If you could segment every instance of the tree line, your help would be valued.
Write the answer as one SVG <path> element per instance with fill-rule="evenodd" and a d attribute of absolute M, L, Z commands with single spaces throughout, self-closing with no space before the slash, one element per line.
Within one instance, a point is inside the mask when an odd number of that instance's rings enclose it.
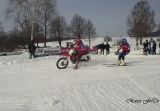
<path fill-rule="evenodd" d="M 141 44 L 142 46 L 142 38 L 145 37 L 149 37 L 151 33 L 155 30 L 156 26 L 155 19 L 155 14 L 154 10 L 151 9 L 150 2 L 146 0 L 141 0 L 137 2 L 131 10 L 131 12 L 128 17 L 127 20 L 128 29 L 127 32 L 130 37 L 134 37 L 136 40 L 136 45 L 137 45 Z M 157 30 L 160 30 L 160 24 L 158 25 L 157 26 Z"/>
<path fill-rule="evenodd" d="M 61 42 L 63 41 L 61 40 L 77 37 L 82 38 L 86 37 L 90 40 L 89 41 L 88 45 L 90 46 L 92 37 L 96 37 L 96 29 L 94 24 L 91 20 L 91 19 L 88 20 L 78 14 L 75 14 L 70 22 L 71 23 L 67 23 L 65 17 L 59 14 L 57 10 L 57 1 L 55 0 L 5 0 L 9 3 L 6 9 L 6 18 L 9 19 L 14 19 L 14 27 L 11 31 L 7 32 L 4 31 L 2 22 L 1 24 L 0 22 L 0 50 L 5 49 L 13 49 L 19 45 L 24 46 L 28 44 L 30 40 L 34 39 L 38 47 L 38 43 L 44 43 L 44 47 L 48 46 L 46 45 L 47 41 L 51 41 L 53 40 L 58 41 L 59 45 L 62 46 Z M 136 45 L 141 44 L 142 44 L 142 39 L 143 37 L 147 37 L 154 31 L 156 27 L 155 18 L 155 13 L 151 8 L 149 1 L 145 0 L 140 0 L 135 4 L 127 18 L 127 25 L 128 27 L 127 32 L 130 37 L 134 37 L 136 40 Z M 157 30 L 160 30 L 160 24 L 158 25 L 157 26 Z"/>
<path fill-rule="evenodd" d="M 32 39 L 38 44 L 43 42 L 45 48 L 47 45 L 47 41 L 49 41 L 53 40 L 58 41 L 58 42 L 61 48 L 62 44 L 61 43 L 63 39 L 68 39 L 76 37 L 87 37 L 90 42 L 90 38 L 95 37 L 96 37 L 96 29 L 93 23 L 90 19 L 88 20 L 78 14 L 75 14 L 70 22 L 71 23 L 67 23 L 65 17 L 60 15 L 59 14 L 57 10 L 57 1 L 55 0 L 7 0 L 8 5 L 6 9 L 6 18 L 9 19 L 14 19 L 14 29 L 11 30 L 13 31 L 7 32 L 4 31 L 2 23 L 0 23 L 0 49 L 5 49 L 3 48 L 9 49 L 13 49 L 18 45 L 24 46 L 28 44 Z"/>

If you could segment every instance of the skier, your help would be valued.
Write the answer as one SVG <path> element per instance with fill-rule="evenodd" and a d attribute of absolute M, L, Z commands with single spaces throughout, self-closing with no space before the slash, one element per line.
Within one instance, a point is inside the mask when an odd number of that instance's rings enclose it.
<path fill-rule="evenodd" d="M 128 40 L 124 38 L 124 40 L 123 38 L 117 52 L 115 53 L 118 55 L 118 59 L 117 64 L 118 66 L 122 65 L 126 65 L 125 60 L 125 56 L 130 53 L 130 46 L 127 41 Z M 122 64 L 121 65 L 121 63 L 122 63 Z"/>

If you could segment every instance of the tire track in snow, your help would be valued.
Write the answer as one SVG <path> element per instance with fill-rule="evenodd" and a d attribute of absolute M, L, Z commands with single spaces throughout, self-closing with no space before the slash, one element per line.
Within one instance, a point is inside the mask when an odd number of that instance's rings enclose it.
<path fill-rule="evenodd" d="M 126 103 L 126 95 L 128 95 L 128 93 L 124 94 L 124 91 L 126 90 L 122 89 L 120 91 L 119 85 L 120 87 L 119 83 L 120 85 L 120 82 L 116 84 L 113 84 L 112 81 L 109 88 L 104 87 L 104 91 L 107 92 L 108 92 L 109 95 L 113 95 L 112 96 L 115 100 L 116 102 L 117 100 L 118 105 L 123 106 L 123 107 L 131 110 L 131 111 L 135 111 L 135 109 L 137 110 L 140 108 L 135 107 L 136 105 L 131 106 Z"/>
<path fill-rule="evenodd" d="M 138 92 L 135 93 L 139 93 L 139 91 L 142 91 L 145 95 L 142 96 L 146 96 L 147 98 L 147 96 L 152 98 L 153 97 L 159 97 L 159 96 L 152 92 L 144 86 L 143 86 L 135 80 L 129 75 L 132 74 L 128 71 L 127 71 L 126 67 L 124 70 L 120 70 L 124 73 L 124 76 L 130 81 L 132 81 L 129 83 L 133 83 L 136 87 L 136 88 L 140 89 L 136 91 Z M 148 111 L 149 108 L 149 111 L 151 111 L 160 110 L 160 107 L 157 107 L 157 105 L 154 105 L 154 108 L 152 105 L 152 103 L 150 107 L 150 105 L 146 106 Z M 129 86 L 132 88 L 133 85 Z M 143 95 L 138 95 L 141 96 Z"/>
<path fill-rule="evenodd" d="M 93 97 L 91 89 L 93 87 L 93 88 L 96 88 L 95 85 L 92 84 L 91 85 L 87 85 L 87 87 L 85 89 L 86 92 L 89 92 L 84 94 L 86 94 L 86 97 L 88 97 L 90 101 L 96 107 L 97 110 L 94 111 L 102 111 L 101 107 L 100 108 L 96 101 L 95 100 L 96 97 L 95 96 Z M 94 87 L 93 86 L 94 86 Z M 95 109 L 95 108 L 94 109 Z"/>
<path fill-rule="evenodd" d="M 105 99 L 100 97 L 101 96 L 98 91 L 97 88 L 97 84 L 98 84 L 100 83 L 96 83 L 90 86 L 90 96 L 94 101 L 94 102 L 99 109 L 99 111 L 103 111 L 103 110 L 108 108 L 109 106 L 106 104 L 107 102 Z"/>
<path fill-rule="evenodd" d="M 74 101 L 73 96 L 73 92 L 69 90 L 71 90 L 71 88 L 67 87 L 66 89 L 62 91 L 64 98 L 63 96 L 64 106 L 64 111 L 75 111 L 78 109 L 74 106 L 77 106 L 75 105 L 76 101 Z M 73 90 L 73 89 L 72 88 L 72 90 Z"/>
<path fill-rule="evenodd" d="M 80 95 L 81 96 L 77 96 L 77 97 L 81 104 L 82 111 L 101 111 L 101 108 L 100 110 L 99 105 L 98 107 L 94 99 L 94 98 L 91 97 L 89 87 L 91 86 L 89 85 L 84 85 L 86 86 L 82 86 L 79 88 L 78 89 L 76 92 L 76 95 Z"/>
<path fill-rule="evenodd" d="M 126 99 L 123 94 L 123 96 L 119 96 L 119 93 L 116 89 L 115 91 L 115 87 L 110 87 L 110 89 L 109 89 L 105 87 L 104 88 L 103 90 L 106 92 L 109 92 L 107 93 L 113 97 L 111 98 L 115 98 L 113 99 L 116 101 L 117 105 L 121 106 L 125 109 L 121 110 L 124 111 L 126 108 L 130 111 L 136 111 L 134 110 L 139 111 L 147 111 L 147 108 L 143 107 L 139 107 L 142 105 L 140 104 L 127 104 L 125 99 Z"/>
<path fill-rule="evenodd" d="M 99 84 L 100 83 L 96 84 L 97 85 L 93 87 L 95 87 L 95 95 L 94 93 L 95 97 L 98 95 L 98 98 L 95 99 L 98 101 L 97 104 L 100 104 L 98 105 L 104 109 L 110 109 L 112 111 L 120 109 L 116 107 L 115 108 L 115 103 L 113 99 L 109 97 L 112 96 L 107 94 L 108 95 L 105 94 L 104 96 L 104 90 L 100 89 Z"/>
<path fill-rule="evenodd" d="M 124 109 L 124 107 L 120 105 L 117 104 L 121 104 L 121 103 L 116 104 L 118 103 L 115 102 L 117 102 L 114 97 L 113 97 L 108 93 L 110 92 L 105 91 L 103 86 L 103 88 L 99 86 L 97 87 L 99 92 L 100 92 L 102 96 L 108 100 L 110 101 L 108 103 L 115 109 L 113 110 L 119 111 L 123 111 Z"/>

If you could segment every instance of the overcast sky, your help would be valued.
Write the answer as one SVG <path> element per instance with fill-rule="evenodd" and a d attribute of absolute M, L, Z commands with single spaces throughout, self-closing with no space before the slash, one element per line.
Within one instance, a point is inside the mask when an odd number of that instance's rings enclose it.
<path fill-rule="evenodd" d="M 127 36 L 126 32 L 127 30 L 127 24 L 126 26 L 127 17 L 129 14 L 131 9 L 135 4 L 138 0 L 57 0 L 58 5 L 57 7 L 57 11 L 58 11 L 60 15 L 62 15 L 67 19 L 68 23 L 69 23 L 75 13 L 79 14 L 86 18 L 87 19 L 91 19 L 93 23 L 94 23 L 97 30 L 97 34 L 100 35 L 107 35 L 107 33 L 112 36 Z M 156 19 L 155 19 L 157 23 L 160 23 L 160 0 L 150 0 L 151 8 L 155 11 L 156 15 Z M 6 4 L 5 5 L 5 0 L 0 0 L 1 1 L 0 6 L 1 8 L 0 13 L 0 21 L 4 22 L 5 29 L 6 27 L 10 27 L 10 21 L 6 22 L 4 19 L 4 11 Z"/>

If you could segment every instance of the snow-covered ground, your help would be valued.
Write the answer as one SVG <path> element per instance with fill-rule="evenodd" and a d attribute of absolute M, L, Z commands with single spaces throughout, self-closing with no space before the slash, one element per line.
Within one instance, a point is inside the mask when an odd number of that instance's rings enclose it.
<path fill-rule="evenodd" d="M 160 55 L 152 56 L 153 55 L 146 56 L 142 55 L 140 51 L 132 51 L 131 54 L 126 57 L 127 66 L 117 66 L 113 65 L 116 61 L 117 57 L 112 52 L 109 56 L 101 55 L 91 55 L 92 58 L 90 62 L 82 62 L 80 65 L 80 69 L 76 70 L 73 70 L 73 65 L 70 63 L 68 68 L 63 70 L 56 69 L 56 62 L 60 56 L 52 56 L 40 57 L 32 60 L 28 59 L 28 54 L 27 52 L 20 55 L 0 57 L 0 111 L 160 111 L 160 93 Z M 102 40 L 98 39 L 93 41 L 93 45 L 102 42 Z M 152 100 L 147 103 L 147 99 L 151 99 Z"/>

